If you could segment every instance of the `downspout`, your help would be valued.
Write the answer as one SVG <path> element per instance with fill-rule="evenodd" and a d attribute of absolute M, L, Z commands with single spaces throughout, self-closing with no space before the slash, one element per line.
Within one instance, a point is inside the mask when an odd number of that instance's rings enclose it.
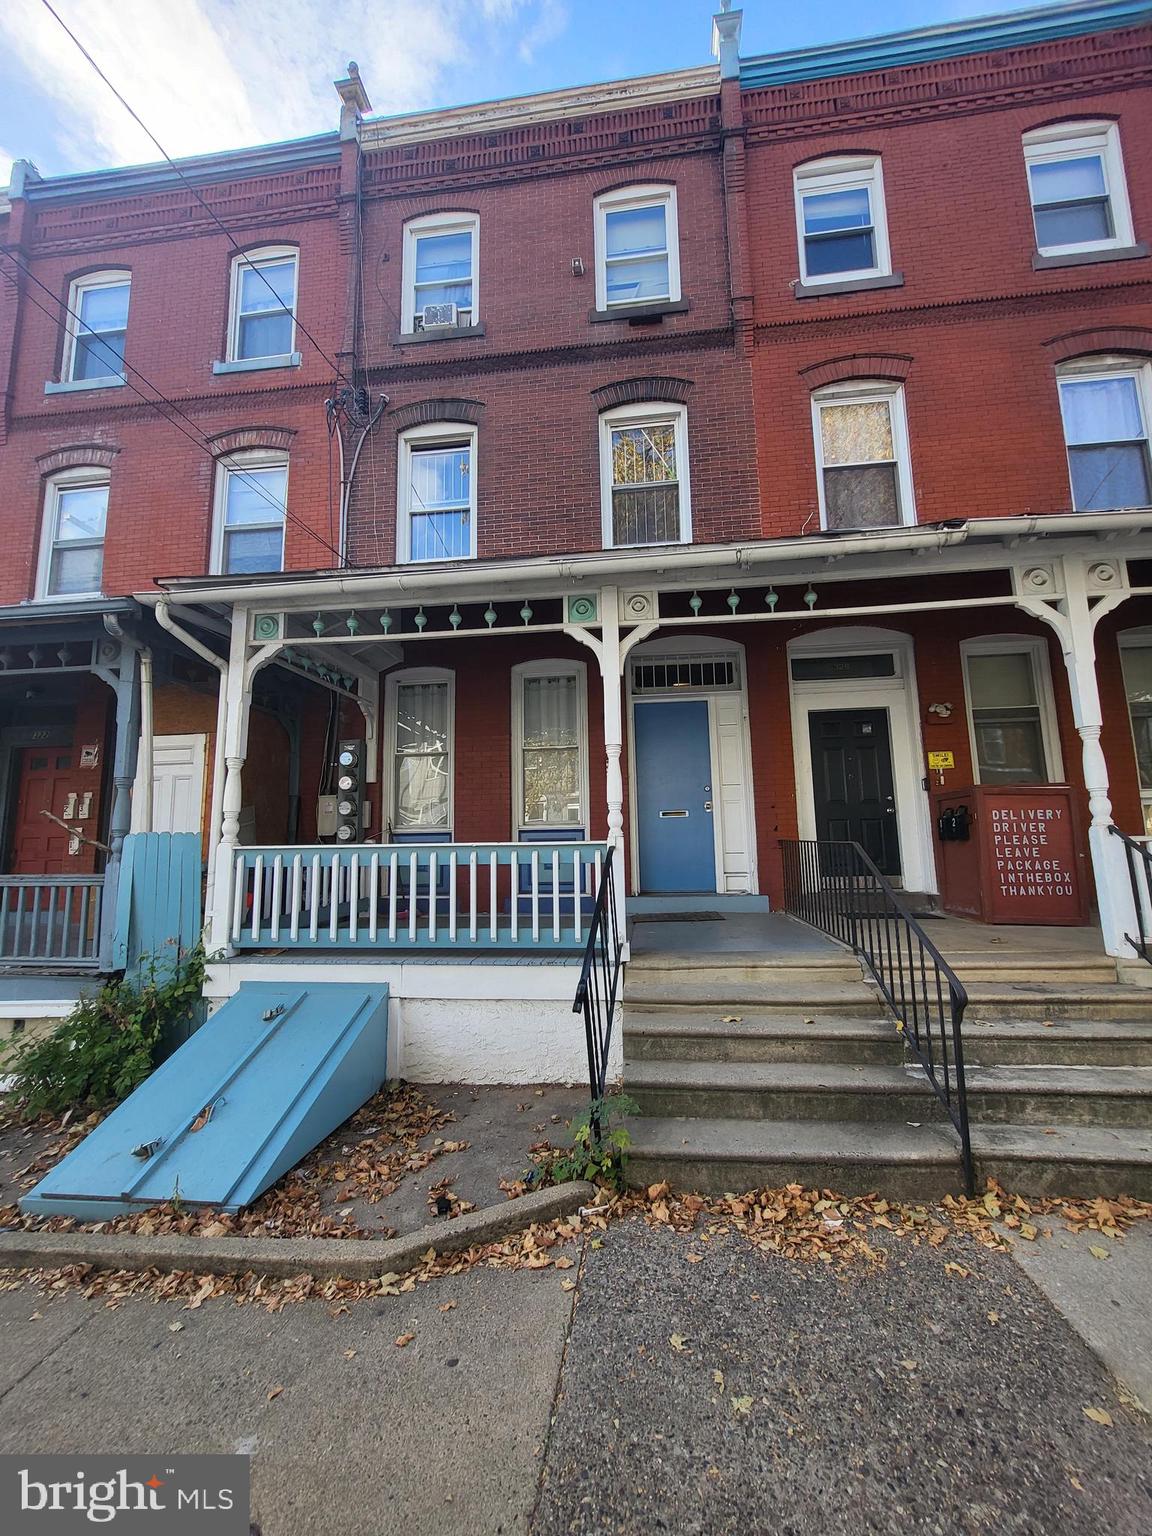
<path fill-rule="evenodd" d="M 206 888 L 210 894 L 213 890 L 217 847 L 222 819 L 225 770 L 225 740 L 227 705 L 226 675 L 229 663 L 171 617 L 168 600 L 161 597 L 154 610 L 156 620 L 161 627 L 202 659 L 215 667 L 219 675 L 217 716 L 214 740 L 212 783 L 209 813 L 209 829 L 207 859 Z"/>

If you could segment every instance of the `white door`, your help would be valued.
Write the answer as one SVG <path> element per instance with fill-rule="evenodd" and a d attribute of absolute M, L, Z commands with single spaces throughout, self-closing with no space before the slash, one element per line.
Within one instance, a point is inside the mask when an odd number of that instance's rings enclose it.
<path fill-rule="evenodd" d="M 203 734 L 186 735 L 162 735 L 154 737 L 153 808 L 152 829 L 157 832 L 200 832 L 202 825 L 207 737 Z M 133 789 L 133 830 L 139 830 L 139 814 L 141 803 L 141 784 L 139 775 Z"/>

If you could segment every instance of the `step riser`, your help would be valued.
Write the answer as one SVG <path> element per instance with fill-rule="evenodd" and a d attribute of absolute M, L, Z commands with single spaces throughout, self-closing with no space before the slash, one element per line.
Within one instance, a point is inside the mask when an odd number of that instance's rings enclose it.
<path fill-rule="evenodd" d="M 653 1061 L 799 1063 L 847 1063 L 863 1065 L 899 1065 L 903 1059 L 899 1041 L 825 1038 L 689 1037 L 680 1035 L 644 1036 L 626 1032 L 624 1038 L 625 1061 L 648 1062 Z"/>
<path fill-rule="evenodd" d="M 926 1091 L 889 1090 L 884 1092 L 810 1091 L 803 1089 L 686 1088 L 630 1086 L 625 1075 L 625 1092 L 638 1103 L 641 1114 L 656 1117 L 690 1117 L 698 1119 L 807 1120 L 874 1122 L 900 1120 L 924 1123 L 941 1119 L 944 1113 L 934 1096 Z"/>
<path fill-rule="evenodd" d="M 976 1091 L 968 1087 L 968 1106 L 970 1122 L 986 1124 L 1152 1127 L 1152 1100 L 1146 1094 L 1078 1094 L 1073 1091 L 1056 1093 Z"/>
<path fill-rule="evenodd" d="M 965 1060 L 969 1068 L 981 1066 L 1053 1066 L 1152 1067 L 1152 1040 L 1133 1041 L 1081 1038 L 1065 1043 L 1043 1040 L 975 1040 L 965 1034 Z"/>
<path fill-rule="evenodd" d="M 950 962 L 952 968 L 966 986 L 980 984 L 1015 983 L 1061 984 L 1073 987 L 1083 984 L 1107 984 L 1117 982 L 1115 966 L 1097 969 L 1048 966 L 1042 963 L 1005 966 L 957 963 Z"/>
<path fill-rule="evenodd" d="M 1135 999 L 1124 996 L 1103 1000 L 1054 997 L 1050 998 L 1010 997 L 993 999 L 970 999 L 966 1016 L 970 1027 L 977 1027 L 976 1021 L 986 1020 L 992 1022 L 1061 1020 L 1152 1023 L 1152 1001 L 1145 1001 L 1138 991 Z"/>
<path fill-rule="evenodd" d="M 955 1172 L 933 1165 L 822 1161 L 735 1161 L 636 1155 L 627 1160 L 627 1181 L 633 1188 L 666 1181 L 674 1192 L 713 1195 L 800 1183 L 806 1188 L 829 1189 L 846 1196 L 876 1192 L 886 1198 L 919 1204 L 935 1201 L 963 1190 L 958 1157 Z M 1025 1162 L 995 1156 L 976 1159 L 976 1187 L 981 1190 L 991 1177 L 1011 1193 L 1090 1198 L 1124 1196 L 1152 1200 L 1152 1171 L 1146 1167 L 1105 1163 L 1072 1164 L 1061 1160 Z"/>
<path fill-rule="evenodd" d="M 747 1021 L 753 1009 L 757 1015 L 785 1016 L 797 1020 L 821 1014 L 843 1015 L 847 1012 L 870 1015 L 881 1008 L 874 992 L 863 987 L 857 978 L 852 987 L 814 999 L 800 989 L 780 995 L 767 994 L 763 989 L 739 989 L 733 986 L 711 992 L 698 991 L 694 988 L 668 988 L 662 984 L 659 988 L 633 983 L 627 988 L 625 1002 L 628 1008 L 655 1009 L 667 1008 L 700 1010 L 720 1016 L 726 1013 L 737 1013 Z"/>
<path fill-rule="evenodd" d="M 708 967 L 641 967 L 632 962 L 627 970 L 627 995 L 631 998 L 636 989 L 652 985 L 666 990 L 688 985 L 721 995 L 734 984 L 744 988 L 789 986 L 797 988 L 797 995 L 802 995 L 813 987 L 835 987 L 862 983 L 862 968 L 854 962 L 844 966 L 812 968 L 777 965 L 750 967 L 740 965 Z"/>

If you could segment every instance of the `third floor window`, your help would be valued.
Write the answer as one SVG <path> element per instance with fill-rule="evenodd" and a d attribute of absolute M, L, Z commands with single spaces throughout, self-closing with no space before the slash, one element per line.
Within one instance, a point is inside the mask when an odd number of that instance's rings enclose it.
<path fill-rule="evenodd" d="M 1118 130 L 1114 122 L 1063 123 L 1027 133 L 1023 141 L 1034 220 L 1037 249 L 1041 256 L 1071 255 L 1132 245 L 1133 232 Z"/>
<path fill-rule="evenodd" d="M 298 254 L 293 248 L 277 247 L 243 253 L 233 262 L 228 361 L 247 362 L 289 358 L 294 350 L 297 291 Z"/>
<path fill-rule="evenodd" d="M 130 273 L 118 270 L 93 273 L 73 281 L 70 289 L 68 325 L 61 379 L 75 383 L 123 377 L 124 357 L 130 295 Z"/>
<path fill-rule="evenodd" d="M 596 292 L 598 309 L 605 310 L 621 306 L 680 301 L 681 293 L 679 263 L 676 190 L 670 186 L 634 186 L 602 195 L 596 201 Z"/>
<path fill-rule="evenodd" d="M 478 281 L 479 218 L 473 214 L 446 213 L 430 215 L 410 222 L 405 226 L 402 330 L 409 334 L 418 331 L 474 326 L 479 323 Z"/>
<path fill-rule="evenodd" d="M 799 167 L 793 172 L 802 282 L 818 284 L 885 276 L 891 273 L 880 158 L 876 156 L 830 158 Z"/>

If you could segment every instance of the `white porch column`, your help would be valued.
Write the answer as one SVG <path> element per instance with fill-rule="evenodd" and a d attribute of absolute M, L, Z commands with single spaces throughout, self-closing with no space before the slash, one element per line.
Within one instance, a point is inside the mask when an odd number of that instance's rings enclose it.
<path fill-rule="evenodd" d="M 1081 740 L 1082 766 L 1090 813 L 1089 846 L 1104 946 L 1110 956 L 1132 960 L 1134 952 L 1124 935 L 1140 931 L 1122 844 L 1109 830 L 1113 822 L 1108 770 L 1101 744 L 1103 720 L 1095 661 L 1095 628 L 1100 619 L 1126 598 L 1120 568 L 1110 562 L 1065 557 L 1056 569 L 1062 576 L 1064 598 L 1018 597 L 1018 606 L 1047 623 L 1059 637 L 1068 678 L 1074 721 Z M 1027 573 L 1017 581 L 1018 590 L 1027 583 Z M 1121 590 L 1108 591 L 1112 579 Z"/>
<path fill-rule="evenodd" d="M 613 850 L 614 884 L 618 933 L 626 944 L 627 926 L 626 909 L 627 859 L 623 828 L 624 787 L 623 782 L 622 655 L 619 616 L 619 595 L 615 586 L 601 589 L 601 641 L 599 656 L 602 684 L 603 722 L 606 762 L 607 842 Z"/>
<path fill-rule="evenodd" d="M 220 685 L 226 702 L 223 712 L 224 766 L 220 827 L 210 827 L 210 835 L 217 840 L 213 884 L 209 893 L 210 909 L 207 915 L 210 952 L 229 951 L 235 850 L 238 846 L 243 797 L 243 770 L 247 749 L 250 702 L 250 683 L 247 677 L 247 646 L 248 610 L 239 608 L 233 612 L 228 666 Z"/>

